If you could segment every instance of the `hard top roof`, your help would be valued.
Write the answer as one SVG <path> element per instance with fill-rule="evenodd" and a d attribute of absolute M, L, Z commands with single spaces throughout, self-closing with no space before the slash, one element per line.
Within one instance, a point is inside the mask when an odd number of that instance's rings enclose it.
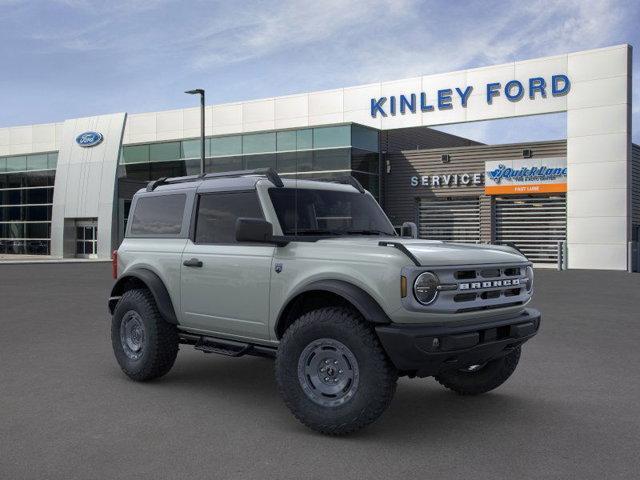
<path fill-rule="evenodd" d="M 270 169 L 262 169 L 228 172 L 216 174 L 196 175 L 180 177 L 164 178 L 150 182 L 146 188 L 139 190 L 137 194 L 148 192 L 196 190 L 204 187 L 208 190 L 230 190 L 253 189 L 259 181 L 271 182 L 276 187 L 283 187 L 312 188 L 348 191 L 356 190 L 364 193 L 364 189 L 357 180 L 350 176 L 333 180 L 322 181 L 287 179 L 282 179 L 274 170 Z"/>

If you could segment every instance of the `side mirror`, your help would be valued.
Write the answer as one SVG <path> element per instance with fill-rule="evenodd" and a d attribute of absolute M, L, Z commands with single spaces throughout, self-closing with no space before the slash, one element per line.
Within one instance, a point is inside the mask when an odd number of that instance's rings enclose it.
<path fill-rule="evenodd" d="M 241 218 L 236 219 L 236 241 L 241 242 L 268 243 L 273 243 L 273 227 L 271 223 L 263 219 L 255 218 Z"/>
<path fill-rule="evenodd" d="M 418 232 L 417 225 L 413 222 L 405 222 L 402 224 L 401 231 L 401 236 L 404 237 L 415 238 L 413 239 L 418 238 Z"/>

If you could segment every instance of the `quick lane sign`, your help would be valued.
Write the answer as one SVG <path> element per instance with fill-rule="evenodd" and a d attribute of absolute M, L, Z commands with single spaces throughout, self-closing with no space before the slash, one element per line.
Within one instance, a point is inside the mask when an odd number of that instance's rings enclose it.
<path fill-rule="evenodd" d="M 566 157 L 549 157 L 537 159 L 522 159 L 491 161 L 485 163 L 485 195 L 512 194 L 567 192 L 567 166 Z"/>
<path fill-rule="evenodd" d="M 432 112 L 436 110 L 449 110 L 458 106 L 466 108 L 471 95 L 475 87 L 470 85 L 467 86 L 442 89 L 432 92 L 423 92 L 394 95 L 388 97 L 370 98 L 370 115 L 375 118 L 379 115 L 383 117 L 410 114 Z M 510 102 L 518 102 L 527 95 L 529 100 L 533 101 L 546 98 L 549 94 L 554 97 L 566 95 L 570 91 L 571 83 L 568 77 L 563 74 L 552 75 L 549 81 L 543 77 L 531 77 L 525 83 L 518 80 L 512 80 L 503 85 L 499 82 L 488 83 L 482 87 L 484 93 L 481 98 L 490 106 L 495 98 L 504 95 Z"/>

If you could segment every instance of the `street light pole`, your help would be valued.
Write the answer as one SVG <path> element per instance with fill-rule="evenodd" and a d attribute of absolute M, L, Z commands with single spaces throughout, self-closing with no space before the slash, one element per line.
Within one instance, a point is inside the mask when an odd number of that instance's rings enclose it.
<path fill-rule="evenodd" d="M 205 170 L 205 89 L 195 89 L 193 90 L 185 91 L 185 93 L 193 95 L 196 94 L 200 95 L 201 111 L 201 147 L 200 170 L 200 174 L 204 176 Z"/>

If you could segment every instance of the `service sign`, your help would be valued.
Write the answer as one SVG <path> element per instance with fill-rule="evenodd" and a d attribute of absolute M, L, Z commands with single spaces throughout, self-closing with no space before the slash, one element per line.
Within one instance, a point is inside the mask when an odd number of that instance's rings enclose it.
<path fill-rule="evenodd" d="M 487 161 L 485 165 L 485 195 L 521 194 L 567 192 L 567 164 L 566 157 L 547 157 L 539 158 Z"/>

